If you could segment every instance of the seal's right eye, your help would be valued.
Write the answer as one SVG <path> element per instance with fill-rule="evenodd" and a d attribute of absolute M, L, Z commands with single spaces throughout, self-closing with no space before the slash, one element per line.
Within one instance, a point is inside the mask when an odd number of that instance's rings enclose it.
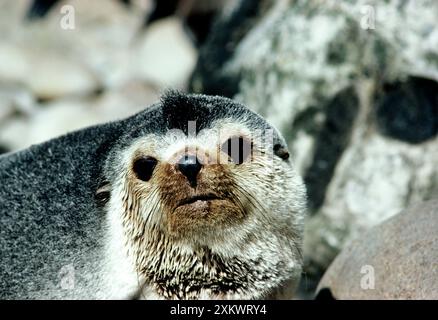
<path fill-rule="evenodd" d="M 139 179 L 143 181 L 149 181 L 153 173 L 153 171 L 157 163 L 157 159 L 150 157 L 146 157 L 144 158 L 140 158 L 136 160 L 135 161 L 133 165 L 133 170 L 137 177 Z"/>
<path fill-rule="evenodd" d="M 239 165 L 246 161 L 252 153 L 252 142 L 247 139 L 243 137 L 231 137 L 221 145 L 221 150 L 229 155 L 231 162 Z"/>

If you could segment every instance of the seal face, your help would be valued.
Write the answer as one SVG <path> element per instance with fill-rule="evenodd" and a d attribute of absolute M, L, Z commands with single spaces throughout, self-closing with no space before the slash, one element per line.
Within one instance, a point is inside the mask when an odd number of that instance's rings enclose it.
<path fill-rule="evenodd" d="M 287 285 L 294 284 L 299 276 L 301 265 L 301 236 L 305 194 L 303 184 L 291 166 L 284 140 L 266 121 L 243 106 L 225 98 L 169 93 L 151 112 L 151 117 L 157 121 L 152 126 L 135 128 L 121 139 L 106 163 L 105 176 L 108 185 L 102 189 L 108 202 L 104 205 L 108 218 L 107 276 L 113 284 L 112 289 L 117 297 L 137 287 L 142 298 L 260 298 L 272 296 Z"/>

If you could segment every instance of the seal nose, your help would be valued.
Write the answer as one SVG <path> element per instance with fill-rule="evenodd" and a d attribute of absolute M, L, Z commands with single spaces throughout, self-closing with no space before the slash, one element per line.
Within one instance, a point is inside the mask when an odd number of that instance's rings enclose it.
<path fill-rule="evenodd" d="M 178 170 L 184 175 L 186 176 L 192 187 L 196 186 L 197 176 L 202 167 L 202 165 L 199 161 L 197 157 L 193 155 L 184 155 L 179 161 L 177 165 Z"/>

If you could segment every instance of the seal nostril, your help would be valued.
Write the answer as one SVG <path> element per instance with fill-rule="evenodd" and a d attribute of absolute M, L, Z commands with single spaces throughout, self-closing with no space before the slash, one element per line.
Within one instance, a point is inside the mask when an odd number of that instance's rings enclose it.
<path fill-rule="evenodd" d="M 192 186 L 196 186 L 196 179 L 198 174 L 202 167 L 202 165 L 199 161 L 196 156 L 186 155 L 185 154 L 180 160 L 177 165 L 178 170 L 184 175 L 185 175 Z"/>

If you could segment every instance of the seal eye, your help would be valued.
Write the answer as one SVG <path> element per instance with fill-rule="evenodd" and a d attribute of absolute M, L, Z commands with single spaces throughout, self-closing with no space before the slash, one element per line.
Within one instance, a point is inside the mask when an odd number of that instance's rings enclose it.
<path fill-rule="evenodd" d="M 137 178 L 143 181 L 149 181 L 151 177 L 154 169 L 157 163 L 156 159 L 151 157 L 148 157 L 144 158 L 136 159 L 133 165 L 133 170 L 136 174 Z"/>
<path fill-rule="evenodd" d="M 232 162 L 236 164 L 242 164 L 252 153 L 252 143 L 245 138 L 241 137 L 232 137 L 222 144 L 221 149 L 224 152 L 228 154 Z"/>

